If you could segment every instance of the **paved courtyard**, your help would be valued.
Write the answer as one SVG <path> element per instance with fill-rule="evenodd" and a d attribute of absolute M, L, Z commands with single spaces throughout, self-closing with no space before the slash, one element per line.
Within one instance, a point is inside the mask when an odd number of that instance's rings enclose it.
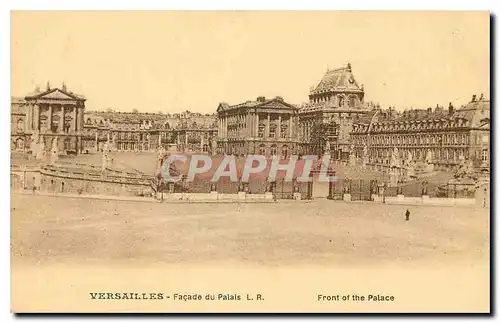
<path fill-rule="evenodd" d="M 489 263 L 489 209 L 411 206 L 411 221 L 404 221 L 405 206 L 362 203 L 347 203 L 324 200 L 309 202 L 287 202 L 267 204 L 177 204 L 118 201 L 19 195 L 13 193 L 11 201 L 11 249 L 13 262 L 106 264 L 124 261 L 146 264 L 150 262 L 169 264 L 222 263 L 233 262 L 240 264 L 274 266 L 301 265 L 356 266 L 394 264 Z"/>

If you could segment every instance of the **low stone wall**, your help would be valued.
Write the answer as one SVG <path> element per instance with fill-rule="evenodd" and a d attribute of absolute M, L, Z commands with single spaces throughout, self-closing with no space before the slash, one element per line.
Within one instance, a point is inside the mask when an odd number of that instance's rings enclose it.
<path fill-rule="evenodd" d="M 270 201 L 274 200 L 272 193 L 262 194 L 248 194 L 244 192 L 239 192 L 236 194 L 219 193 L 215 191 L 208 193 L 163 193 L 163 199 L 167 201 L 171 200 L 196 201 L 258 201 Z M 161 193 L 157 193 L 156 199 L 161 199 L 162 195 Z"/>
<path fill-rule="evenodd" d="M 478 204 L 475 198 L 439 198 L 426 196 L 418 197 L 407 197 L 400 195 L 395 197 L 391 196 L 385 196 L 385 204 L 399 204 L 422 205 L 445 206 L 459 206 L 474 205 L 478 205 Z M 384 203 L 384 197 L 376 195 L 373 196 L 373 201 L 377 203 Z"/>
<path fill-rule="evenodd" d="M 124 176 L 115 172 L 93 173 L 83 171 L 70 171 L 64 168 L 47 166 L 40 169 L 40 177 L 38 186 L 41 191 L 49 192 L 103 195 L 111 195 L 132 196 L 147 195 L 151 196 L 153 192 L 151 179 L 146 178 L 139 176 Z"/>

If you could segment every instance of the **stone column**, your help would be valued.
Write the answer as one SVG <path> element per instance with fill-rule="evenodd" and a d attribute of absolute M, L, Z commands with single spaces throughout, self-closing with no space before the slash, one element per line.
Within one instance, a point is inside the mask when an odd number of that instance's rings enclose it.
<path fill-rule="evenodd" d="M 73 115 L 74 129 L 75 134 L 78 130 L 78 114 L 76 105 L 74 106 L 73 107 Z"/>
<path fill-rule="evenodd" d="M 249 125 L 250 123 L 249 113 L 247 111 L 244 116 L 245 120 L 243 132 L 243 136 L 246 138 L 249 138 L 247 137 L 251 136 L 249 131 L 250 127 Z"/>
<path fill-rule="evenodd" d="M 268 138 L 269 137 L 270 129 L 270 115 L 268 112 L 267 117 L 265 132 L 265 138 Z"/>
<path fill-rule="evenodd" d="M 279 140 L 281 137 L 281 113 L 280 115 L 279 113 L 278 118 L 276 133 L 276 138 Z"/>
<path fill-rule="evenodd" d="M 34 125 L 34 130 L 40 130 L 40 106 L 37 104 L 35 104 L 33 108 L 34 112 L 34 119 L 33 117 Z"/>
<path fill-rule="evenodd" d="M 49 133 L 53 132 L 52 131 L 52 117 L 53 111 L 52 106 L 50 103 L 48 106 L 48 125 Z"/>
<path fill-rule="evenodd" d="M 204 135 L 202 132 L 201 136 L 200 145 L 200 151 L 203 152 L 204 140 Z"/>
<path fill-rule="evenodd" d="M 186 129 L 185 134 L 185 147 L 184 151 L 187 151 L 188 149 L 188 132 Z"/>
<path fill-rule="evenodd" d="M 229 117 L 227 115 L 225 118 L 225 129 L 224 129 L 226 137 L 229 137 L 229 133 L 228 126 Z"/>
<path fill-rule="evenodd" d="M 218 137 L 222 137 L 222 118 L 219 118 L 218 123 Z"/>
<path fill-rule="evenodd" d="M 31 111 L 31 106 L 28 106 L 26 110 L 26 114 L 24 119 L 25 123 L 25 131 L 29 131 L 32 130 L 32 123 L 31 118 L 32 120 Z"/>
<path fill-rule="evenodd" d="M 225 116 L 222 116 L 221 119 L 221 129 L 222 137 L 225 138 L 226 138 L 225 127 Z"/>
<path fill-rule="evenodd" d="M 60 118 L 59 133 L 64 133 L 64 120 L 65 116 L 64 105 L 61 105 L 61 106 Z"/>
<path fill-rule="evenodd" d="M 256 111 L 254 119 L 254 129 L 255 137 L 258 137 L 259 121 L 259 115 Z"/>
<path fill-rule="evenodd" d="M 290 115 L 289 122 L 289 139 L 292 139 L 293 137 L 293 133 L 292 129 L 293 125 L 293 115 Z"/>

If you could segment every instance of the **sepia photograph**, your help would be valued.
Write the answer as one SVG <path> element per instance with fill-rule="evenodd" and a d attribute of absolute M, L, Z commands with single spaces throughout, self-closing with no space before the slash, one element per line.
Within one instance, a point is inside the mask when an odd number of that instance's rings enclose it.
<path fill-rule="evenodd" d="M 11 11 L 10 16 L 11 97 L 10 106 L 10 312 L 17 313 L 490 313 L 491 218 L 490 57 L 490 11 Z"/>

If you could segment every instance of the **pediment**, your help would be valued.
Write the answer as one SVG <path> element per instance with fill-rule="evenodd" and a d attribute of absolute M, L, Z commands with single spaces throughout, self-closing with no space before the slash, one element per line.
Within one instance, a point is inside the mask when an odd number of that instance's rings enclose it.
<path fill-rule="evenodd" d="M 41 99 L 47 99 L 72 100 L 75 98 L 65 93 L 58 89 L 54 90 L 56 91 L 50 92 L 48 93 L 39 97 Z"/>
<path fill-rule="evenodd" d="M 274 99 L 272 100 L 267 102 L 259 106 L 261 108 L 284 109 L 282 110 L 298 109 L 292 105 L 287 103 L 284 101 L 278 99 Z"/>
<path fill-rule="evenodd" d="M 27 96 L 26 99 L 30 99 L 61 100 L 66 100 L 77 101 L 86 100 L 82 97 L 67 91 L 56 88 L 54 89 L 48 90 L 44 92 L 32 95 Z"/>
<path fill-rule="evenodd" d="M 227 108 L 230 106 L 226 103 L 220 103 L 216 111 L 219 112 L 221 112 L 227 110 Z"/>

